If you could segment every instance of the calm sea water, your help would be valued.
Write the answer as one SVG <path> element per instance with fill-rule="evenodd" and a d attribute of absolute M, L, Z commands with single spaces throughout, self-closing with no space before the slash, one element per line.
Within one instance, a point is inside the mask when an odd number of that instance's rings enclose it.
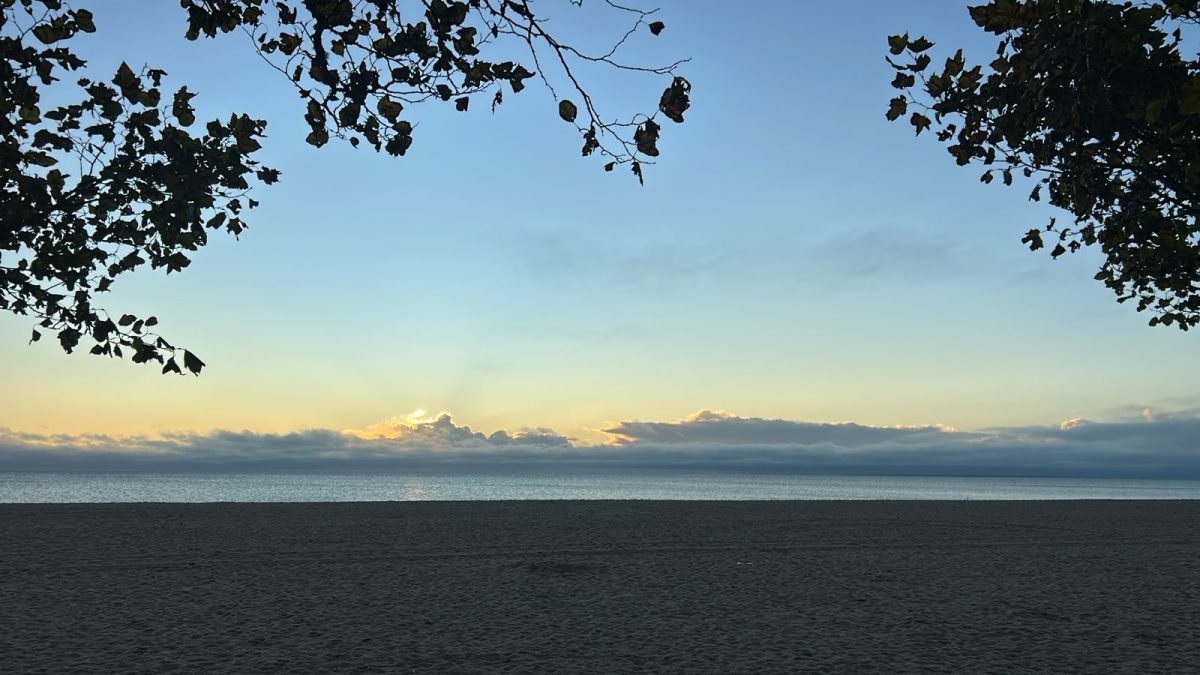
<path fill-rule="evenodd" d="M 361 474 L 46 473 L 0 472 L 0 503 L 133 502 L 283 502 L 562 499 L 766 500 L 783 499 L 828 500 L 907 499 L 979 500 L 1080 499 L 1200 499 L 1200 481 L 1034 478 L 816 476 L 705 472 L 637 472 L 425 475 Z"/>

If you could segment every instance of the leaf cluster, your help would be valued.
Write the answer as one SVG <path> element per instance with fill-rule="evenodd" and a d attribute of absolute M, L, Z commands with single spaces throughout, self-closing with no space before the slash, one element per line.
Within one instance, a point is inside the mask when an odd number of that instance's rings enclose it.
<path fill-rule="evenodd" d="M 95 306 L 95 296 L 108 291 L 117 277 L 145 265 L 171 273 L 189 266 L 190 254 L 207 242 L 210 231 L 220 229 L 236 235 L 246 227 L 241 215 L 257 203 L 244 196 L 254 180 L 272 184 L 279 173 L 254 161 L 266 123 L 241 114 L 210 122 L 196 131 L 192 95 L 184 86 L 173 92 L 163 90 L 164 71 L 148 68 L 135 71 L 123 62 L 109 82 L 77 78 L 75 102 L 51 107 L 44 103 L 43 90 L 86 65 L 63 44 L 79 33 L 95 31 L 91 13 L 56 0 L 0 0 L 0 207 L 0 309 L 37 319 L 31 342 L 52 331 L 64 351 L 71 352 L 90 341 L 90 353 L 161 364 L 164 372 L 199 372 L 204 364 L 189 351 L 179 349 L 152 331 L 158 319 L 125 314 L 115 317 Z"/>
<path fill-rule="evenodd" d="M 96 80 L 80 76 L 86 65 L 68 46 L 72 37 L 97 30 L 92 13 L 62 0 L 0 0 L 0 309 L 35 318 L 31 343 L 52 332 L 68 354 L 90 342 L 90 353 L 160 364 L 164 373 L 200 372 L 205 364 L 190 351 L 178 348 L 156 333 L 157 318 L 110 314 L 94 304 L 119 276 L 147 265 L 170 273 L 185 269 L 211 232 L 223 230 L 237 237 L 247 226 L 243 216 L 258 203 L 247 195 L 253 183 L 273 184 L 281 174 L 255 160 L 267 123 L 240 113 L 198 127 L 192 90 L 165 90 L 163 70 L 122 64 L 112 77 Z M 405 117 L 413 106 L 429 101 L 452 102 L 457 111 L 467 112 L 472 98 L 485 97 L 494 112 L 506 92 L 519 93 L 537 76 L 557 100 L 559 117 L 575 126 L 583 138 L 582 155 L 606 156 L 605 171 L 626 163 L 640 182 L 643 164 L 658 155 L 659 114 L 679 124 L 690 105 L 690 82 L 674 73 L 683 60 L 660 67 L 633 66 L 617 59 L 620 48 L 642 29 L 657 37 L 666 26 L 646 11 L 603 0 L 610 9 L 630 16 L 629 28 L 606 53 L 590 54 L 558 40 L 526 0 L 277 0 L 179 0 L 188 20 L 187 40 L 239 31 L 248 34 L 260 56 L 295 85 L 309 130 L 306 141 L 319 148 L 335 137 L 393 155 L 404 155 L 412 144 L 415 125 Z M 669 79 L 655 110 L 622 121 L 603 117 L 575 71 L 582 62 Z M 527 49 L 529 64 L 487 57 L 504 39 Z M 541 63 L 550 63 L 576 93 L 559 97 Z M 55 87 L 53 100 L 75 100 L 54 108 L 44 103 L 46 88 Z"/>
<path fill-rule="evenodd" d="M 934 69 L 928 39 L 897 35 L 887 39 L 897 94 L 885 114 L 892 122 L 905 118 L 918 135 L 930 129 L 959 165 L 983 165 L 982 182 L 991 183 L 997 176 L 1011 186 L 1017 173 L 1035 181 L 1030 200 L 1045 199 L 1073 215 L 1073 224 L 1030 229 L 1021 240 L 1032 250 L 1048 248 L 1054 258 L 1087 246 L 1098 246 L 1105 260 L 1095 277 L 1113 290 L 1120 302 L 1135 300 L 1138 311 L 1152 310 L 1151 325 L 1174 325 L 1185 330 L 1200 323 L 1200 229 L 1197 222 L 1200 186 L 1200 61 L 1182 54 L 1183 30 L 1198 17 L 1196 1 L 1121 3 L 1087 0 L 992 0 L 969 10 L 976 25 L 999 38 L 995 59 L 986 65 L 968 65 L 960 49 Z"/>
<path fill-rule="evenodd" d="M 181 0 L 188 14 L 188 39 L 240 30 L 250 35 L 258 52 L 297 87 L 310 131 L 305 141 L 320 148 L 334 136 L 393 155 L 404 155 L 412 144 L 415 124 L 407 117 L 412 106 L 429 101 L 452 102 L 458 112 L 469 111 L 471 99 L 484 98 L 493 111 L 503 103 L 505 93 L 519 94 L 529 80 L 538 76 L 558 100 L 558 116 L 576 126 L 583 139 L 582 155 L 597 153 L 608 158 L 606 170 L 628 162 L 640 179 L 640 165 L 658 154 L 656 116 L 658 112 L 679 123 L 689 104 L 690 83 L 673 73 L 683 60 L 656 69 L 629 65 L 615 59 L 619 48 L 643 26 L 653 35 L 661 34 L 665 24 L 647 19 L 654 13 L 607 2 L 615 10 L 631 14 L 634 23 L 608 53 L 590 54 L 563 43 L 546 29 L 544 20 L 527 0 L 433 0 L 409 3 L 398 0 Z M 578 64 L 601 63 L 618 69 L 672 77 L 657 110 L 622 121 L 603 117 L 575 72 Z M 529 63 L 487 58 L 490 53 L 512 53 L 498 46 L 506 40 L 529 53 Z M 578 98 L 559 97 L 550 83 L 556 74 L 567 80 Z M 548 76 L 543 61 L 556 71 Z"/>

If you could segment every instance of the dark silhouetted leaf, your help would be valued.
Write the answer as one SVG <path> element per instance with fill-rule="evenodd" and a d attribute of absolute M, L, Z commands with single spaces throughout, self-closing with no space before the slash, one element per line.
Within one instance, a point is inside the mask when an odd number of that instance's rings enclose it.
<path fill-rule="evenodd" d="M 191 351 L 184 350 L 184 367 L 190 372 L 196 375 L 198 375 L 206 364 L 199 359 Z"/>
<path fill-rule="evenodd" d="M 676 76 L 669 87 L 665 90 L 660 98 L 659 108 L 668 118 L 677 123 L 682 123 L 684 119 L 683 114 L 690 106 L 691 83 L 684 78 Z"/>
<path fill-rule="evenodd" d="M 918 53 L 926 51 L 935 45 L 923 36 L 908 42 L 907 47 L 908 50 L 914 53 Z"/>
<path fill-rule="evenodd" d="M 325 145 L 329 139 L 329 133 L 323 128 L 318 129 L 314 129 L 305 139 L 308 144 L 318 147 Z"/>
<path fill-rule="evenodd" d="M 922 131 L 929 128 L 932 123 L 929 118 L 919 113 L 913 113 L 910 119 L 911 124 L 915 129 L 915 133 L 919 136 Z"/>
<path fill-rule="evenodd" d="M 660 127 L 652 120 L 647 120 L 635 130 L 634 138 L 638 152 L 654 158 L 660 154 L 656 145 L 659 135 Z M 640 176 L 640 166 L 639 168 L 639 178 Z"/>
<path fill-rule="evenodd" d="M 72 353 L 74 349 L 78 344 L 80 339 L 80 332 L 73 328 L 67 328 L 59 331 L 58 335 L 58 339 L 63 350 L 68 353 Z"/>
<path fill-rule="evenodd" d="M 86 9 L 78 9 L 73 12 L 76 25 L 81 32 L 92 33 L 96 30 L 93 20 L 93 16 L 91 12 Z"/>
<path fill-rule="evenodd" d="M 558 109 L 559 115 L 563 120 L 573 123 L 576 119 L 578 111 L 574 103 L 569 100 L 564 99 L 559 102 Z"/>

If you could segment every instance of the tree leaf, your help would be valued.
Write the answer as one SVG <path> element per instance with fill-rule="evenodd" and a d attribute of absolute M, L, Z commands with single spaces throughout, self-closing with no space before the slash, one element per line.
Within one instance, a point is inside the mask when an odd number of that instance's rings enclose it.
<path fill-rule="evenodd" d="M 559 115 L 565 121 L 573 123 L 576 119 L 578 111 L 576 105 L 569 100 L 564 99 L 559 102 L 558 109 Z"/>
<path fill-rule="evenodd" d="M 25 153 L 25 160 L 29 163 L 44 167 L 49 167 L 57 164 L 58 160 L 52 156 L 42 152 L 31 151 Z"/>
<path fill-rule="evenodd" d="M 184 350 L 184 367 L 193 374 L 198 375 L 206 364 L 193 354 L 190 351 Z"/>
<path fill-rule="evenodd" d="M 923 36 L 907 43 L 907 49 L 913 53 L 921 53 L 933 47 L 934 44 Z"/>
<path fill-rule="evenodd" d="M 58 339 L 63 350 L 68 353 L 72 353 L 74 348 L 77 346 L 80 339 L 80 332 L 73 328 L 67 328 L 59 331 L 58 335 Z"/>
<path fill-rule="evenodd" d="M 377 105 L 378 112 L 388 120 L 394 122 L 399 114 L 403 111 L 403 106 L 399 103 L 395 102 L 387 96 L 383 96 L 379 101 Z"/>
<path fill-rule="evenodd" d="M 77 27 L 81 32 L 91 33 L 95 32 L 96 28 L 93 21 L 93 16 L 91 12 L 86 9 L 78 9 L 73 12 L 74 19 Z"/>
<path fill-rule="evenodd" d="M 916 77 L 910 73 L 898 72 L 897 73 L 891 84 L 894 88 L 901 89 L 909 88 L 915 85 L 916 81 Z"/>
<path fill-rule="evenodd" d="M 329 134 L 327 130 L 323 128 L 318 129 L 314 129 L 305 139 L 307 143 L 316 147 L 320 147 L 326 144 L 329 139 Z"/>
<path fill-rule="evenodd" d="M 652 120 L 646 120 L 643 124 L 639 126 L 634 135 L 637 151 L 650 157 L 656 157 L 660 154 L 656 144 L 659 136 L 660 126 Z M 640 178 L 640 168 L 638 172 Z"/>
<path fill-rule="evenodd" d="M 915 127 L 915 133 L 919 136 L 922 131 L 929 128 L 931 125 L 931 120 L 927 117 L 919 113 L 913 113 L 910 119 L 910 123 Z"/>
<path fill-rule="evenodd" d="M 684 121 L 683 113 L 687 111 L 690 106 L 691 83 L 683 77 L 675 76 L 670 86 L 666 88 L 660 98 L 659 109 L 667 117 L 678 124 Z"/>

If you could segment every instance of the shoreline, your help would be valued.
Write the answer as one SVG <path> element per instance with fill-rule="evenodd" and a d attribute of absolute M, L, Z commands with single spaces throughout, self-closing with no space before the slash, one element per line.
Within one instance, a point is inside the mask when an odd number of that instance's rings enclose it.
<path fill-rule="evenodd" d="M 323 671 L 406 672 L 858 670 L 892 671 L 1187 670 L 1200 663 L 1200 500 L 933 501 L 715 501 L 524 501 L 420 502 L 0 504 L 0 596 L 0 648 L 12 671 Z"/>

